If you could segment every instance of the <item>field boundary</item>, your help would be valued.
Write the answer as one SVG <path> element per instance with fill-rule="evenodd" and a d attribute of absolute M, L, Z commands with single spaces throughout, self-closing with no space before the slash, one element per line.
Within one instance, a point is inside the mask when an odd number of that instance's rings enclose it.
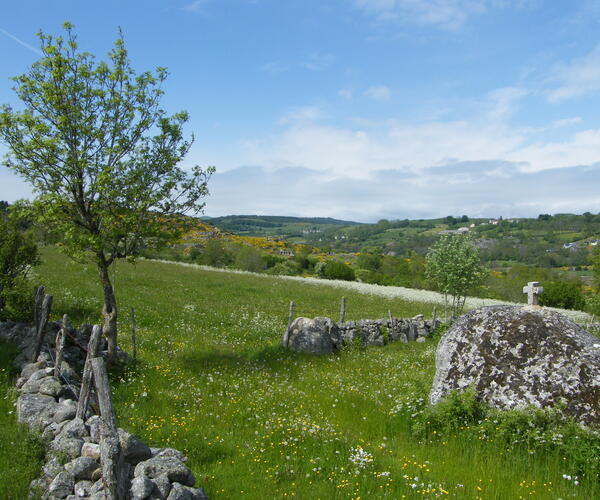
<path fill-rule="evenodd" d="M 293 281 L 319 286 L 326 286 L 355 291 L 362 294 L 379 296 L 391 299 L 396 298 L 411 302 L 418 302 L 435 305 L 444 305 L 444 295 L 438 292 L 397 286 L 388 286 L 351 281 L 321 279 L 312 277 L 274 275 L 234 269 L 220 268 L 197 264 L 159 259 L 141 259 L 148 261 L 194 268 L 205 271 L 247 275 L 270 279 L 275 279 Z M 485 306 L 500 305 L 507 305 L 524 306 L 525 304 L 486 298 L 472 297 L 467 297 L 465 304 L 467 310 Z M 586 312 L 548 307 L 543 308 L 557 312 L 566 316 L 573 321 L 582 324 L 588 323 L 591 319 L 590 315 Z"/>

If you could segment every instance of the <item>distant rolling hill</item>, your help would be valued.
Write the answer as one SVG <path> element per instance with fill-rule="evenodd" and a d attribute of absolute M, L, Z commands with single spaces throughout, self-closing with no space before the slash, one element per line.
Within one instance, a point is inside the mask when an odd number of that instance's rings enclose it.
<path fill-rule="evenodd" d="M 279 236 L 287 238 L 300 238 L 304 235 L 312 233 L 318 233 L 334 227 L 349 226 L 356 226 L 361 224 L 353 221 L 347 221 L 326 217 L 300 217 L 278 216 L 246 215 L 230 215 L 221 217 L 208 217 L 202 218 L 207 222 L 215 226 L 224 231 L 232 232 L 249 236 Z"/>

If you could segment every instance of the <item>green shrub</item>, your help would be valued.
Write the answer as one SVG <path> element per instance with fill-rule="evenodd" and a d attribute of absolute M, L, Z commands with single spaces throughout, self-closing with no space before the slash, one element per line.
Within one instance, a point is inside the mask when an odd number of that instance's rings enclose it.
<path fill-rule="evenodd" d="M 301 273 L 301 268 L 299 264 L 292 260 L 288 260 L 290 261 L 280 262 L 265 271 L 269 274 L 278 275 L 291 275 L 289 276 L 297 275 Z"/>
<path fill-rule="evenodd" d="M 208 239 L 202 251 L 197 255 L 195 259 L 198 263 L 215 267 L 224 267 L 232 264 L 234 259 L 232 255 L 225 247 L 222 241 L 218 239 L 212 238 L 213 239 Z"/>
<path fill-rule="evenodd" d="M 356 278 L 354 270 L 346 264 L 340 261 L 335 260 L 331 260 L 326 263 L 324 270 L 324 277 L 328 279 L 351 281 L 354 281 Z"/>
<path fill-rule="evenodd" d="M 261 257 L 261 253 L 259 251 L 252 247 L 241 245 L 236 253 L 234 262 L 233 264 L 235 268 L 253 272 L 260 272 L 265 270 L 265 264 Z"/>
<path fill-rule="evenodd" d="M 271 254 L 266 253 L 261 256 L 261 258 L 263 262 L 266 269 L 268 269 L 272 268 L 278 264 L 283 263 L 287 260 L 283 257 Z"/>
<path fill-rule="evenodd" d="M 23 289 L 27 289 L 26 294 L 28 303 L 31 296 L 31 289 L 27 279 L 31 267 L 39 264 L 39 258 L 37 246 L 31 237 L 19 230 L 17 223 L 3 215 L 0 219 L 0 312 L 6 313 L 12 312 L 22 313 Z M 4 311 L 5 307 L 9 310 Z"/>
<path fill-rule="evenodd" d="M 544 291 L 540 298 L 540 304 L 543 306 L 555 307 L 565 309 L 570 309 L 583 310 L 585 306 L 585 300 L 580 287 L 578 284 L 559 281 L 551 281 L 553 282 L 544 283 Z"/>
<path fill-rule="evenodd" d="M 486 406 L 475 398 L 475 393 L 473 389 L 469 389 L 464 391 L 454 391 L 436 405 L 432 405 L 425 408 L 416 422 L 413 427 L 413 431 L 420 437 L 424 438 L 451 433 L 468 428 L 473 425 L 480 423 L 486 415 Z"/>
<path fill-rule="evenodd" d="M 544 293 L 540 297 L 540 302 L 541 306 L 558 307 L 562 309 L 575 309 L 582 310 L 585 306 L 585 299 L 581 291 L 581 287 L 575 283 L 569 283 L 562 281 L 551 281 L 544 284 Z"/>
<path fill-rule="evenodd" d="M 382 259 L 381 255 L 369 253 L 360 253 L 357 258 L 356 264 L 359 268 L 368 270 L 372 271 L 376 271 L 380 268 Z"/>
<path fill-rule="evenodd" d="M 492 442 L 507 453 L 525 450 L 528 454 L 558 454 L 564 457 L 570 473 L 585 475 L 594 478 L 600 476 L 600 435 L 595 431 L 582 426 L 564 412 L 564 405 L 542 409 L 534 407 L 508 411 L 491 408 L 477 399 L 473 388 L 463 391 L 454 391 L 437 404 L 423 407 L 421 398 L 417 403 L 405 405 L 414 412 L 412 431 L 420 439 L 431 440 L 446 439 L 452 436 L 462 436 L 466 440 L 475 440 Z"/>

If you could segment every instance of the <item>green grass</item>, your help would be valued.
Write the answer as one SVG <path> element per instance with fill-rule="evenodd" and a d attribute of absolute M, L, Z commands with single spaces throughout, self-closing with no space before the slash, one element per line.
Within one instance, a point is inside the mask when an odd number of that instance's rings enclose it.
<path fill-rule="evenodd" d="M 124 349 L 130 349 L 128 312 L 134 306 L 138 325 L 140 363 L 115 381 L 114 392 L 118 424 L 138 434 L 152 446 L 173 446 L 184 451 L 200 484 L 213 499 L 247 498 L 264 499 L 436 498 L 446 496 L 463 499 L 574 498 L 598 498 L 600 494 L 595 481 L 581 478 L 578 487 L 561 476 L 574 473 L 567 460 L 555 453 L 528 453 L 526 449 L 507 452 L 493 443 L 456 436 L 441 440 L 419 441 L 410 430 L 412 405 L 420 405 L 419 398 L 427 398 L 434 373 L 435 342 L 390 345 L 383 348 L 349 349 L 335 356 L 315 357 L 286 352 L 278 346 L 287 322 L 289 300 L 295 300 L 297 315 L 337 317 L 342 292 L 348 299 L 347 319 L 385 317 L 389 308 L 398 316 L 411 316 L 432 310 L 427 304 L 410 303 L 277 278 L 206 271 L 170 264 L 141 261 L 136 266 L 120 263 L 114 278 L 121 310 L 120 341 Z M 67 312 L 76 323 L 98 321 L 101 303 L 95 268 L 72 263 L 48 248 L 37 277 L 54 296 L 54 318 Z"/>
<path fill-rule="evenodd" d="M 24 426 L 17 423 L 14 404 L 16 399 L 17 393 L 14 387 L 15 374 L 12 363 L 15 353 L 14 346 L 0 341 L 0 393 L 1 397 L 0 402 L 0 497 L 4 500 L 21 500 L 27 497 L 29 482 L 38 475 L 42 464 L 43 450 L 40 440 Z"/>

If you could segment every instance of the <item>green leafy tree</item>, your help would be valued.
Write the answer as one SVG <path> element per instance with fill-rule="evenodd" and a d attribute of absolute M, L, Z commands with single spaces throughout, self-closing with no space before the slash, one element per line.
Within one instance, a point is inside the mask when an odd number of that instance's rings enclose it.
<path fill-rule="evenodd" d="M 467 293 L 482 282 L 487 273 L 480 261 L 478 250 L 468 236 L 464 235 L 451 234 L 442 236 L 431 248 L 426 257 L 426 277 L 438 290 L 444 294 L 446 311 L 449 303 L 449 297 L 452 297 L 451 310 L 452 317 L 462 314 Z"/>
<path fill-rule="evenodd" d="M 202 211 L 201 199 L 208 194 L 207 181 L 214 169 L 195 167 L 189 172 L 177 166 L 190 149 L 193 139 L 184 138 L 182 127 L 189 117 L 185 111 L 168 116 L 159 105 L 167 72 L 164 68 L 138 74 L 132 69 L 121 32 L 108 56 L 108 61 L 97 62 L 92 54 L 79 51 L 72 24 L 64 23 L 65 37 L 38 33 L 42 56 L 25 74 L 15 77 L 15 91 L 25 108 L 19 111 L 6 104 L 0 108 L 0 138 L 9 147 L 5 164 L 30 183 L 37 194 L 32 210 L 37 220 L 60 236 L 65 249 L 73 258 L 89 258 L 97 265 L 104 298 L 103 314 L 104 320 L 103 333 L 108 341 L 109 354 L 113 359 L 117 345 L 117 303 L 108 270 L 117 259 L 136 257 L 144 246 L 158 246 L 179 236 L 186 227 L 185 213 Z"/>

